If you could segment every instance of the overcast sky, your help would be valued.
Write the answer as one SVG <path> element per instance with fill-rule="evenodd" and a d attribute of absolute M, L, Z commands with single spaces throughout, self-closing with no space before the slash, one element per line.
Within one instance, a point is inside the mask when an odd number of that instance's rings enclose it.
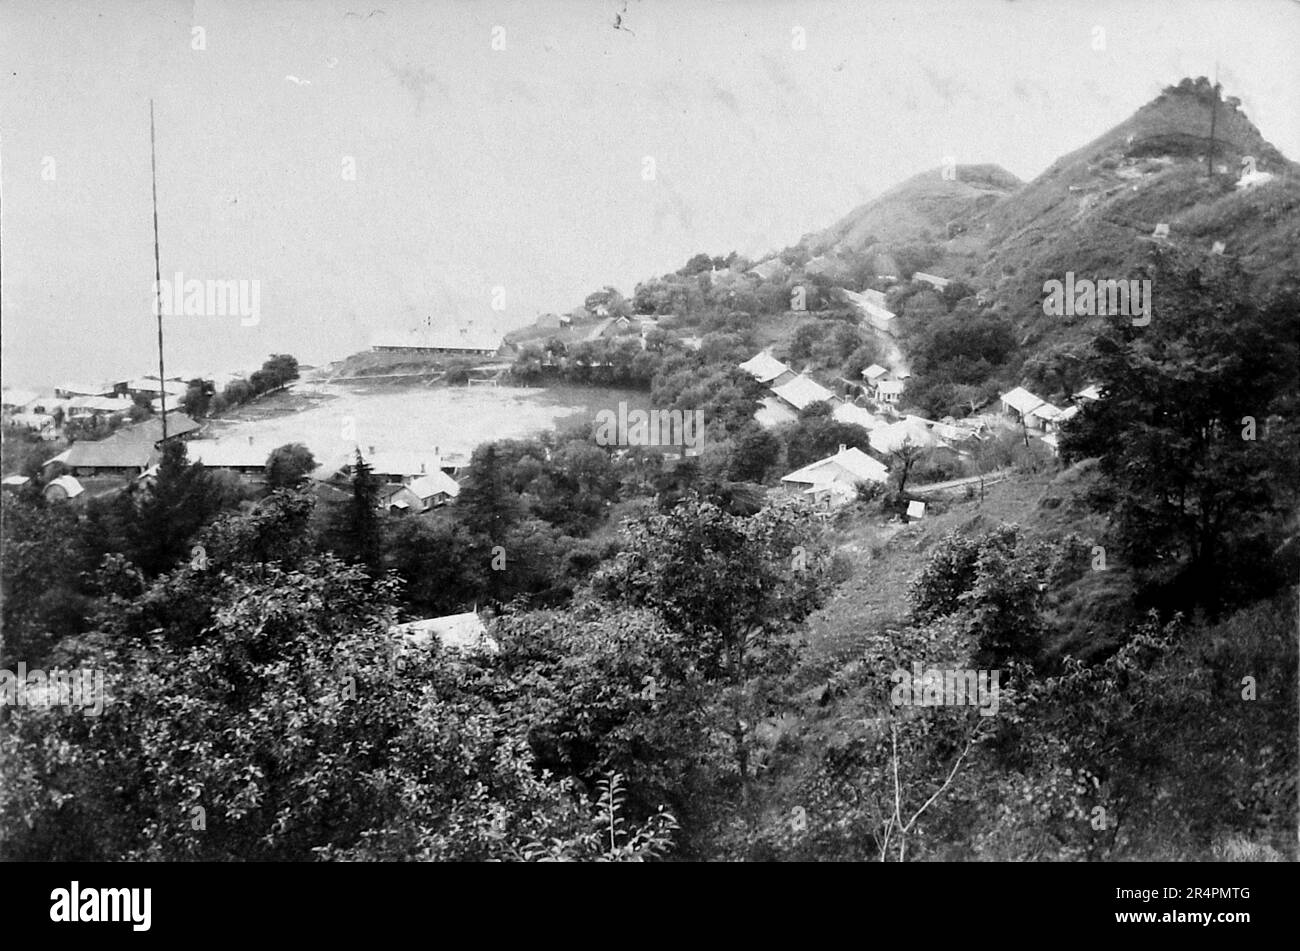
<path fill-rule="evenodd" d="M 330 2 L 79 2 L 2 0 L 0 15 L 0 156 L 3 162 L 3 366 L 5 385 L 40 385 L 146 371 L 154 360 L 148 99 L 156 100 L 162 275 L 260 282 L 260 323 L 244 327 L 238 318 L 180 317 L 168 321 L 169 366 L 211 371 L 254 367 L 270 352 L 286 351 L 315 364 L 362 348 L 378 328 L 405 326 L 426 315 L 451 323 L 522 325 L 544 310 L 568 310 L 606 282 L 630 294 L 637 280 L 676 268 L 695 252 L 760 254 L 827 225 L 858 204 L 950 155 L 960 163 L 996 162 L 1025 180 L 1128 116 L 1170 82 L 1215 71 L 1265 137 L 1293 159 L 1300 154 L 1300 2 L 1203 2 L 760 2 L 725 0 L 590 0 L 586 2 Z M 504 288 L 504 311 L 491 309 L 493 289 Z"/>

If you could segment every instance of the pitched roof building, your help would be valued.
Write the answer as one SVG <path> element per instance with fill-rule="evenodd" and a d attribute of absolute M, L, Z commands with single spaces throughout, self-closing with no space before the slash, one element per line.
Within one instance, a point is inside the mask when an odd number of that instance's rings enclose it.
<path fill-rule="evenodd" d="M 741 369 L 748 373 L 757 381 L 769 386 L 776 386 L 781 385 L 795 378 L 796 374 L 786 364 L 772 356 L 769 351 L 761 351 L 749 360 L 738 365 Z"/>
<path fill-rule="evenodd" d="M 883 333 L 892 334 L 896 315 L 885 307 L 883 303 L 883 296 L 878 292 L 860 293 L 841 288 L 837 291 L 841 298 L 856 308 L 861 316 L 873 327 Z"/>
<path fill-rule="evenodd" d="M 940 440 L 931 431 L 929 426 L 920 417 L 910 416 L 897 422 L 878 427 L 870 433 L 870 445 L 873 451 L 885 455 L 896 451 L 906 445 L 922 448 L 931 448 L 940 444 Z"/>
<path fill-rule="evenodd" d="M 916 271 L 911 280 L 928 284 L 936 289 L 941 291 L 947 288 L 951 281 L 932 274 Z"/>
<path fill-rule="evenodd" d="M 102 440 L 75 442 L 66 450 L 47 462 L 47 466 L 60 461 L 78 475 L 114 474 L 141 475 L 155 460 L 162 437 L 162 419 L 151 418 L 137 424 L 120 429 Z M 183 438 L 199 429 L 199 424 L 181 413 L 169 413 L 167 418 L 168 426 L 168 441 Z"/>
<path fill-rule="evenodd" d="M 804 375 L 799 375 L 780 385 L 771 387 L 771 391 L 782 400 L 798 411 L 815 402 L 824 401 L 834 405 L 843 402 L 841 398 L 812 379 Z"/>
<path fill-rule="evenodd" d="M 873 364 L 863 369 L 862 374 L 869 384 L 873 384 L 877 381 L 889 374 L 889 370 L 878 364 Z"/>
<path fill-rule="evenodd" d="M 378 334 L 372 339 L 372 350 L 383 352 L 420 352 L 453 355 L 495 355 L 503 346 L 503 334 L 466 325 L 458 330 L 419 328 L 402 332 L 385 331 Z"/>
<path fill-rule="evenodd" d="M 1038 407 L 1043 405 L 1045 401 L 1021 387 L 1017 387 L 1010 391 L 1001 394 L 1000 399 L 1004 414 L 1015 416 L 1019 419 L 1024 417 Z"/>
<path fill-rule="evenodd" d="M 885 465 L 855 447 L 846 448 L 842 444 L 836 454 L 810 464 L 783 477 L 780 481 L 788 488 L 804 491 L 825 487 L 833 482 L 853 487 L 857 482 L 875 482 L 882 483 L 887 480 L 888 470 Z"/>
<path fill-rule="evenodd" d="M 456 498 L 460 490 L 459 484 L 444 472 L 438 470 L 409 482 L 407 487 L 420 501 L 424 510 L 443 504 Z"/>
<path fill-rule="evenodd" d="M 85 491 L 80 482 L 72 476 L 65 475 L 54 479 L 47 483 L 43 490 L 44 497 L 51 501 L 73 501 Z"/>

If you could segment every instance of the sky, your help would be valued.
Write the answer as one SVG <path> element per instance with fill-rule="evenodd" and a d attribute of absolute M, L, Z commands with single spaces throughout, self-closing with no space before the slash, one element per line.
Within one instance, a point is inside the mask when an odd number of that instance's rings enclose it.
<path fill-rule="evenodd" d="M 758 255 L 789 245 L 908 177 L 943 163 L 996 163 L 1025 180 L 1118 123 L 1181 77 L 1215 73 L 1267 139 L 1293 160 L 1300 157 L 1300 6 L 1295 0 L 835 2 L 743 2 L 739 0 L 621 0 L 246 2 L 3 0 L 0 4 L 0 364 L 5 386 L 39 387 L 149 372 L 157 364 L 148 103 L 155 109 L 161 270 L 165 280 L 238 281 L 258 290 L 258 317 L 167 315 L 167 366 L 199 373 L 251 369 L 277 351 L 316 365 L 365 348 L 376 333 L 430 320 L 441 327 L 504 330 L 579 305 L 589 292 L 610 283 L 629 295 L 639 280 L 676 269 L 697 252 Z"/>

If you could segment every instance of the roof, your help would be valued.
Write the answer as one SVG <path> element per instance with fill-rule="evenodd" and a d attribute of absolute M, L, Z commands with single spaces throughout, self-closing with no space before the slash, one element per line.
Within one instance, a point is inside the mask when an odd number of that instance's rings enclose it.
<path fill-rule="evenodd" d="M 871 320 L 876 323 L 886 323 L 895 319 L 895 314 L 882 305 L 876 302 L 877 298 L 869 297 L 863 293 L 859 293 L 843 289 L 838 289 L 841 296 L 855 307 Z"/>
<path fill-rule="evenodd" d="M 903 420 L 876 428 L 870 435 L 870 444 L 872 449 L 883 454 L 894 452 L 906 444 L 922 448 L 928 448 L 938 444 L 938 440 L 923 421 L 917 417 L 909 417 Z"/>
<path fill-rule="evenodd" d="M 819 486 L 833 482 L 886 481 L 888 471 L 885 465 L 855 447 L 849 447 L 829 457 L 810 464 L 783 477 L 781 482 L 801 483 Z"/>
<path fill-rule="evenodd" d="M 173 411 L 167 414 L 167 438 L 173 438 L 186 435 L 201 429 L 201 425 L 183 413 Z M 129 428 L 132 430 L 139 430 L 152 437 L 155 442 L 162 440 L 162 416 L 154 416 Z"/>
<path fill-rule="evenodd" d="M 1101 399 L 1100 385 L 1096 384 L 1090 384 L 1081 390 L 1073 394 L 1074 399 L 1082 399 L 1088 401 L 1096 401 Z"/>
<path fill-rule="evenodd" d="M 459 495 L 460 485 L 447 474 L 438 470 L 414 480 L 407 487 L 424 502 L 440 494 L 445 494 L 453 498 Z"/>
<path fill-rule="evenodd" d="M 1060 425 L 1079 415 L 1081 411 L 1081 407 L 1077 405 L 1071 405 L 1060 411 L 1054 420 Z"/>
<path fill-rule="evenodd" d="M 1046 402 L 1021 387 L 1017 387 L 1012 390 L 1001 395 L 1000 399 L 1019 413 L 1025 414 Z"/>
<path fill-rule="evenodd" d="M 904 382 L 900 380 L 882 380 L 875 385 L 878 392 L 884 394 L 901 394 L 905 386 Z"/>
<path fill-rule="evenodd" d="M 59 461 L 71 467 L 147 468 L 154 454 L 156 445 L 162 438 L 162 419 L 153 418 L 119 430 L 102 440 L 77 442 L 50 462 Z M 199 428 L 197 423 L 180 413 L 168 413 L 168 438 L 191 432 Z"/>
<path fill-rule="evenodd" d="M 59 385 L 56 389 L 75 395 L 100 396 L 111 394 L 114 389 L 113 384 L 90 384 L 73 382 Z"/>
<path fill-rule="evenodd" d="M 435 636 L 445 648 L 461 650 L 484 649 L 494 653 L 499 649 L 497 642 L 487 634 L 486 628 L 476 611 L 413 621 L 396 625 L 390 629 L 391 633 L 402 636 L 414 644 L 426 644 Z"/>
<path fill-rule="evenodd" d="M 135 390 L 153 392 L 165 392 L 169 395 L 178 396 L 184 396 L 188 390 L 187 384 L 169 380 L 160 386 L 157 377 L 146 376 L 129 380 L 126 387 L 130 390 Z"/>
<path fill-rule="evenodd" d="M 44 491 L 48 491 L 51 487 L 59 487 L 64 491 L 69 499 L 75 498 L 84 492 L 84 488 L 77 479 L 69 475 L 64 475 L 50 481 L 45 487 Z"/>
<path fill-rule="evenodd" d="M 932 274 L 916 271 L 913 275 L 913 281 L 920 281 L 931 285 L 941 290 L 947 287 L 950 281 Z"/>
<path fill-rule="evenodd" d="M 878 378 L 888 373 L 888 369 L 878 364 L 873 364 L 862 371 L 862 376 L 872 383 Z"/>
<path fill-rule="evenodd" d="M 114 412 L 128 412 L 134 404 L 131 400 L 110 397 L 96 396 L 77 396 L 67 401 L 67 408 L 72 409 L 85 409 L 93 411 Z"/>
<path fill-rule="evenodd" d="M 1030 411 L 1029 415 L 1048 421 L 1053 420 L 1060 416 L 1061 412 L 1059 408 L 1048 402 L 1045 402 Z"/>
<path fill-rule="evenodd" d="M 0 481 L 0 484 L 7 486 L 24 486 L 31 481 L 29 477 L 18 474 L 6 476 Z"/>
<path fill-rule="evenodd" d="M 788 366 L 774 357 L 767 351 L 761 351 L 749 360 L 739 364 L 740 369 L 748 373 L 761 383 L 768 383 L 787 372 L 792 372 Z"/>
<path fill-rule="evenodd" d="M 869 430 L 876 428 L 882 424 L 879 418 L 864 408 L 849 403 L 845 403 L 835 407 L 832 413 L 833 418 L 837 421 L 843 423 L 860 425 Z"/>
<path fill-rule="evenodd" d="M 800 410 L 815 402 L 837 399 L 836 395 L 807 376 L 801 375 L 785 383 L 772 388 L 773 393 Z"/>
<path fill-rule="evenodd" d="M 372 347 L 394 347 L 424 349 L 459 350 L 485 350 L 496 351 L 503 344 L 503 334 L 470 326 L 457 330 L 449 328 L 420 328 L 404 331 L 382 331 L 376 334 L 371 343 Z"/>
<path fill-rule="evenodd" d="M 381 500 L 398 507 L 409 507 L 409 502 L 397 501 L 399 502 L 389 502 L 392 498 L 400 493 L 409 493 L 410 491 L 406 485 L 398 483 L 390 483 L 378 487 L 377 494 Z"/>

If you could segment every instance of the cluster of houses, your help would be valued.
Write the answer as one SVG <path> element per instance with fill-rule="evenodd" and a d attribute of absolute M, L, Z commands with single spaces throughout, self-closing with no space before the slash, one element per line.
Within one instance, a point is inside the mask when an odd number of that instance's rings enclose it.
<path fill-rule="evenodd" d="M 650 332 L 659 328 L 659 318 L 651 316 L 639 315 L 631 317 L 624 315 L 602 317 L 588 330 L 583 339 L 587 341 L 592 341 L 619 336 L 639 335 L 641 350 L 647 349 L 647 339 Z"/>
<path fill-rule="evenodd" d="M 1083 405 L 1101 398 L 1099 386 L 1092 384 L 1075 393 L 1066 407 L 1055 406 L 1020 386 L 1000 395 L 1000 414 L 975 415 L 962 419 L 929 420 L 919 416 L 898 414 L 896 408 L 909 376 L 874 363 L 862 371 L 861 393 L 875 403 L 874 412 L 835 393 L 805 373 L 798 373 L 765 350 L 738 366 L 768 388 L 768 395 L 761 399 L 754 419 L 766 428 L 797 421 L 799 411 L 814 402 L 827 402 L 836 421 L 857 424 L 868 431 L 871 455 L 854 448 L 841 447 L 837 453 L 781 478 L 782 485 L 830 508 L 852 498 L 858 482 L 886 482 L 889 468 L 880 460 L 908 446 L 955 457 L 962 456 L 973 440 L 983 440 L 996 430 L 1018 423 L 1056 453 L 1060 428 L 1080 413 Z"/>
<path fill-rule="evenodd" d="M 870 430 L 885 423 L 875 414 L 832 391 L 806 373 L 798 373 L 767 351 L 762 351 L 738 366 L 768 389 L 770 395 L 763 398 L 755 418 L 763 426 L 770 427 L 794 421 L 800 411 L 815 402 L 825 402 L 831 406 L 834 418 L 841 422 L 856 423 Z M 883 409 L 891 412 L 903 392 L 908 374 L 904 371 L 898 374 L 876 363 L 862 370 L 862 383 L 845 380 L 846 388 L 855 389 Z"/>
<path fill-rule="evenodd" d="M 782 477 L 783 487 L 830 509 L 854 498 L 858 483 L 886 483 L 890 470 L 877 456 L 886 458 L 906 445 L 930 451 L 960 453 L 959 446 L 967 440 L 982 438 L 987 427 L 983 420 L 970 421 L 936 422 L 912 415 L 899 415 L 895 408 L 908 376 L 875 364 L 862 371 L 863 384 L 844 381 L 875 402 L 876 412 L 835 393 L 805 373 L 798 373 L 765 350 L 738 366 L 768 388 L 768 395 L 761 399 L 754 418 L 763 426 L 770 427 L 796 421 L 800 411 L 816 401 L 828 404 L 835 421 L 858 425 L 867 430 L 872 455 L 854 447 L 841 446 L 838 452 Z"/>
<path fill-rule="evenodd" d="M 170 410 L 178 409 L 188 389 L 188 381 L 198 378 L 212 381 L 218 391 L 243 375 L 234 373 L 182 372 L 169 375 L 161 381 L 156 374 L 133 377 L 122 377 L 100 382 L 64 382 L 55 387 L 52 394 L 23 389 L 7 389 L 0 393 L 0 418 L 6 428 L 26 430 L 48 440 L 59 439 L 63 425 L 70 421 L 93 418 L 122 421 L 138 402 L 147 400 L 155 413 L 162 413 L 164 403 Z"/>
<path fill-rule="evenodd" d="M 1062 408 L 1044 400 L 1022 387 L 1017 387 L 999 396 L 1002 414 L 1020 423 L 1026 431 L 1033 433 L 1056 454 L 1059 450 L 1059 432 L 1064 425 L 1080 413 L 1083 405 L 1101 399 L 1100 388 L 1095 384 L 1091 384 L 1072 395 L 1069 405 Z"/>
<path fill-rule="evenodd" d="M 229 473 L 247 485 L 263 484 L 267 461 L 275 446 L 255 443 L 254 438 L 200 439 L 201 425 L 180 412 L 168 412 L 165 439 L 161 415 L 119 428 L 104 439 L 77 441 L 42 466 L 43 493 L 49 500 L 73 500 L 104 494 L 149 481 L 155 476 L 165 442 L 186 440 L 188 458 L 211 471 Z M 371 447 L 361 454 L 381 484 L 379 508 L 394 514 L 424 513 L 456 499 L 460 489 L 453 475 L 469 465 L 469 454 L 463 451 L 383 452 Z M 340 454 L 319 464 L 309 476 L 323 498 L 344 497 L 335 484 L 350 477 L 354 453 Z M 0 484 L 6 490 L 19 490 L 31 481 L 23 475 L 9 475 Z"/>

